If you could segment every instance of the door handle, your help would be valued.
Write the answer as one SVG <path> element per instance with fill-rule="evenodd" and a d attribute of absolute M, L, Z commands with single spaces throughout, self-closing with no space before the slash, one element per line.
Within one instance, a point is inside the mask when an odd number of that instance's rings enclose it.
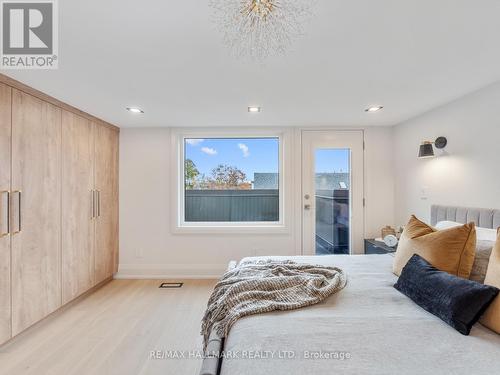
<path fill-rule="evenodd" d="M 16 231 L 12 232 L 12 235 L 20 233 L 22 230 L 22 192 L 19 190 L 17 190 L 12 192 L 12 195 L 17 194 L 18 194 L 18 228 Z"/>
<path fill-rule="evenodd" d="M 0 238 L 10 235 L 10 191 L 6 190 L 7 191 L 0 191 L 0 215 L 3 213 L 3 201 L 4 203 L 3 196 L 5 194 L 7 194 L 6 207 L 6 212 L 5 221 L 7 229 L 6 232 L 2 232 L 2 218 L 0 217 Z"/>

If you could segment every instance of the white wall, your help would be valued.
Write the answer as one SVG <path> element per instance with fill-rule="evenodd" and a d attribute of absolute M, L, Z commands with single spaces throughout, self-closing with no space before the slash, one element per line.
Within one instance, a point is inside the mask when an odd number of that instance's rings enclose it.
<path fill-rule="evenodd" d="M 393 129 L 390 127 L 373 127 L 365 129 L 365 195 L 366 199 L 365 216 L 365 238 L 373 238 L 380 237 L 380 229 L 386 225 L 395 226 L 395 221 L 394 214 L 395 210 L 394 203 L 394 191 L 395 191 L 393 150 Z"/>
<path fill-rule="evenodd" d="M 413 213 L 427 221 L 430 217 L 430 204 L 456 205 L 491 208 L 500 208 L 500 174 L 498 173 L 500 164 L 500 115 L 499 111 L 500 95 L 500 82 L 476 92 L 404 123 L 394 128 L 394 154 L 396 178 L 396 224 L 404 224 L 408 219 L 409 215 Z M 443 155 L 439 150 L 435 154 L 441 156 L 431 159 L 417 159 L 419 143 L 424 140 L 434 140 L 438 136 L 448 137 L 448 144 Z"/>
<path fill-rule="evenodd" d="M 301 242 L 300 223 L 301 208 L 300 191 L 300 131 L 296 129 L 287 129 L 294 141 L 289 143 L 291 158 L 290 169 L 291 191 L 294 197 L 285 209 L 290 213 L 289 232 L 280 234 L 182 234 L 172 233 L 172 193 L 171 156 L 171 130 L 167 128 L 145 129 L 122 129 L 120 135 L 120 267 L 118 277 L 144 277 L 157 278 L 180 277 L 211 277 L 220 275 L 229 261 L 255 255 L 300 255 Z M 367 238 L 376 236 L 382 226 L 394 223 L 394 184 L 392 170 L 392 128 L 371 128 L 365 131 L 366 150 L 365 155 L 365 195 L 367 199 L 365 218 L 365 230 Z"/>

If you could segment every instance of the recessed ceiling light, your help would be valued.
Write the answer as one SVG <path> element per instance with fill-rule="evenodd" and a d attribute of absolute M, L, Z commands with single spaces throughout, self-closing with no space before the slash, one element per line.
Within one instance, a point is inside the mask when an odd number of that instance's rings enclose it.
<path fill-rule="evenodd" d="M 130 112 L 137 114 L 143 114 L 144 112 L 143 110 L 137 107 L 127 107 L 126 109 Z"/>
<path fill-rule="evenodd" d="M 379 111 L 385 107 L 382 106 L 372 106 L 365 109 L 365 112 L 369 112 L 371 113 Z"/>
<path fill-rule="evenodd" d="M 249 106 L 248 108 L 248 112 L 252 113 L 256 113 L 261 112 L 261 107 L 257 106 Z"/>

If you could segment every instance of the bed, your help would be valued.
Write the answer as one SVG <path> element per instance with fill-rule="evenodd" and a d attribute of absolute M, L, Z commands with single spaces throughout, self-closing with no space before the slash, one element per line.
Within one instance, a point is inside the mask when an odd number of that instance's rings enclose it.
<path fill-rule="evenodd" d="M 210 344 L 212 350 L 223 347 L 226 357 L 221 361 L 214 357 L 205 358 L 201 375 L 253 375 L 336 374 L 487 374 L 500 367 L 500 336 L 479 324 L 475 325 L 470 336 L 463 336 L 436 317 L 424 310 L 392 287 L 397 278 L 392 272 L 393 255 L 380 255 L 300 257 L 262 257 L 245 259 L 291 259 L 295 261 L 341 267 L 347 272 L 349 279 L 347 287 L 341 292 L 314 306 L 293 311 L 262 314 L 242 318 L 233 327 L 225 341 L 213 336 Z M 432 206 L 432 224 L 444 220 L 463 222 L 473 221 L 484 227 L 493 228 L 500 225 L 500 211 L 441 206 Z"/>

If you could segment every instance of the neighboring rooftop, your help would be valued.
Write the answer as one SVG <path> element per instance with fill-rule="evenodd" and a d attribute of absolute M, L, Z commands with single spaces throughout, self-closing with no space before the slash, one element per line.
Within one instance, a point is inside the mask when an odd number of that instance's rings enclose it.
<path fill-rule="evenodd" d="M 253 189 L 278 189 L 279 183 L 279 177 L 278 173 L 254 173 Z"/>
<path fill-rule="evenodd" d="M 350 188 L 350 177 L 349 173 L 338 172 L 340 173 L 320 173 L 316 174 L 316 190 L 346 190 Z M 254 173 L 253 189 L 278 189 L 279 182 L 278 173 Z"/>
<path fill-rule="evenodd" d="M 349 173 L 316 173 L 316 190 L 340 190 L 349 189 L 350 185 L 350 177 Z"/>

